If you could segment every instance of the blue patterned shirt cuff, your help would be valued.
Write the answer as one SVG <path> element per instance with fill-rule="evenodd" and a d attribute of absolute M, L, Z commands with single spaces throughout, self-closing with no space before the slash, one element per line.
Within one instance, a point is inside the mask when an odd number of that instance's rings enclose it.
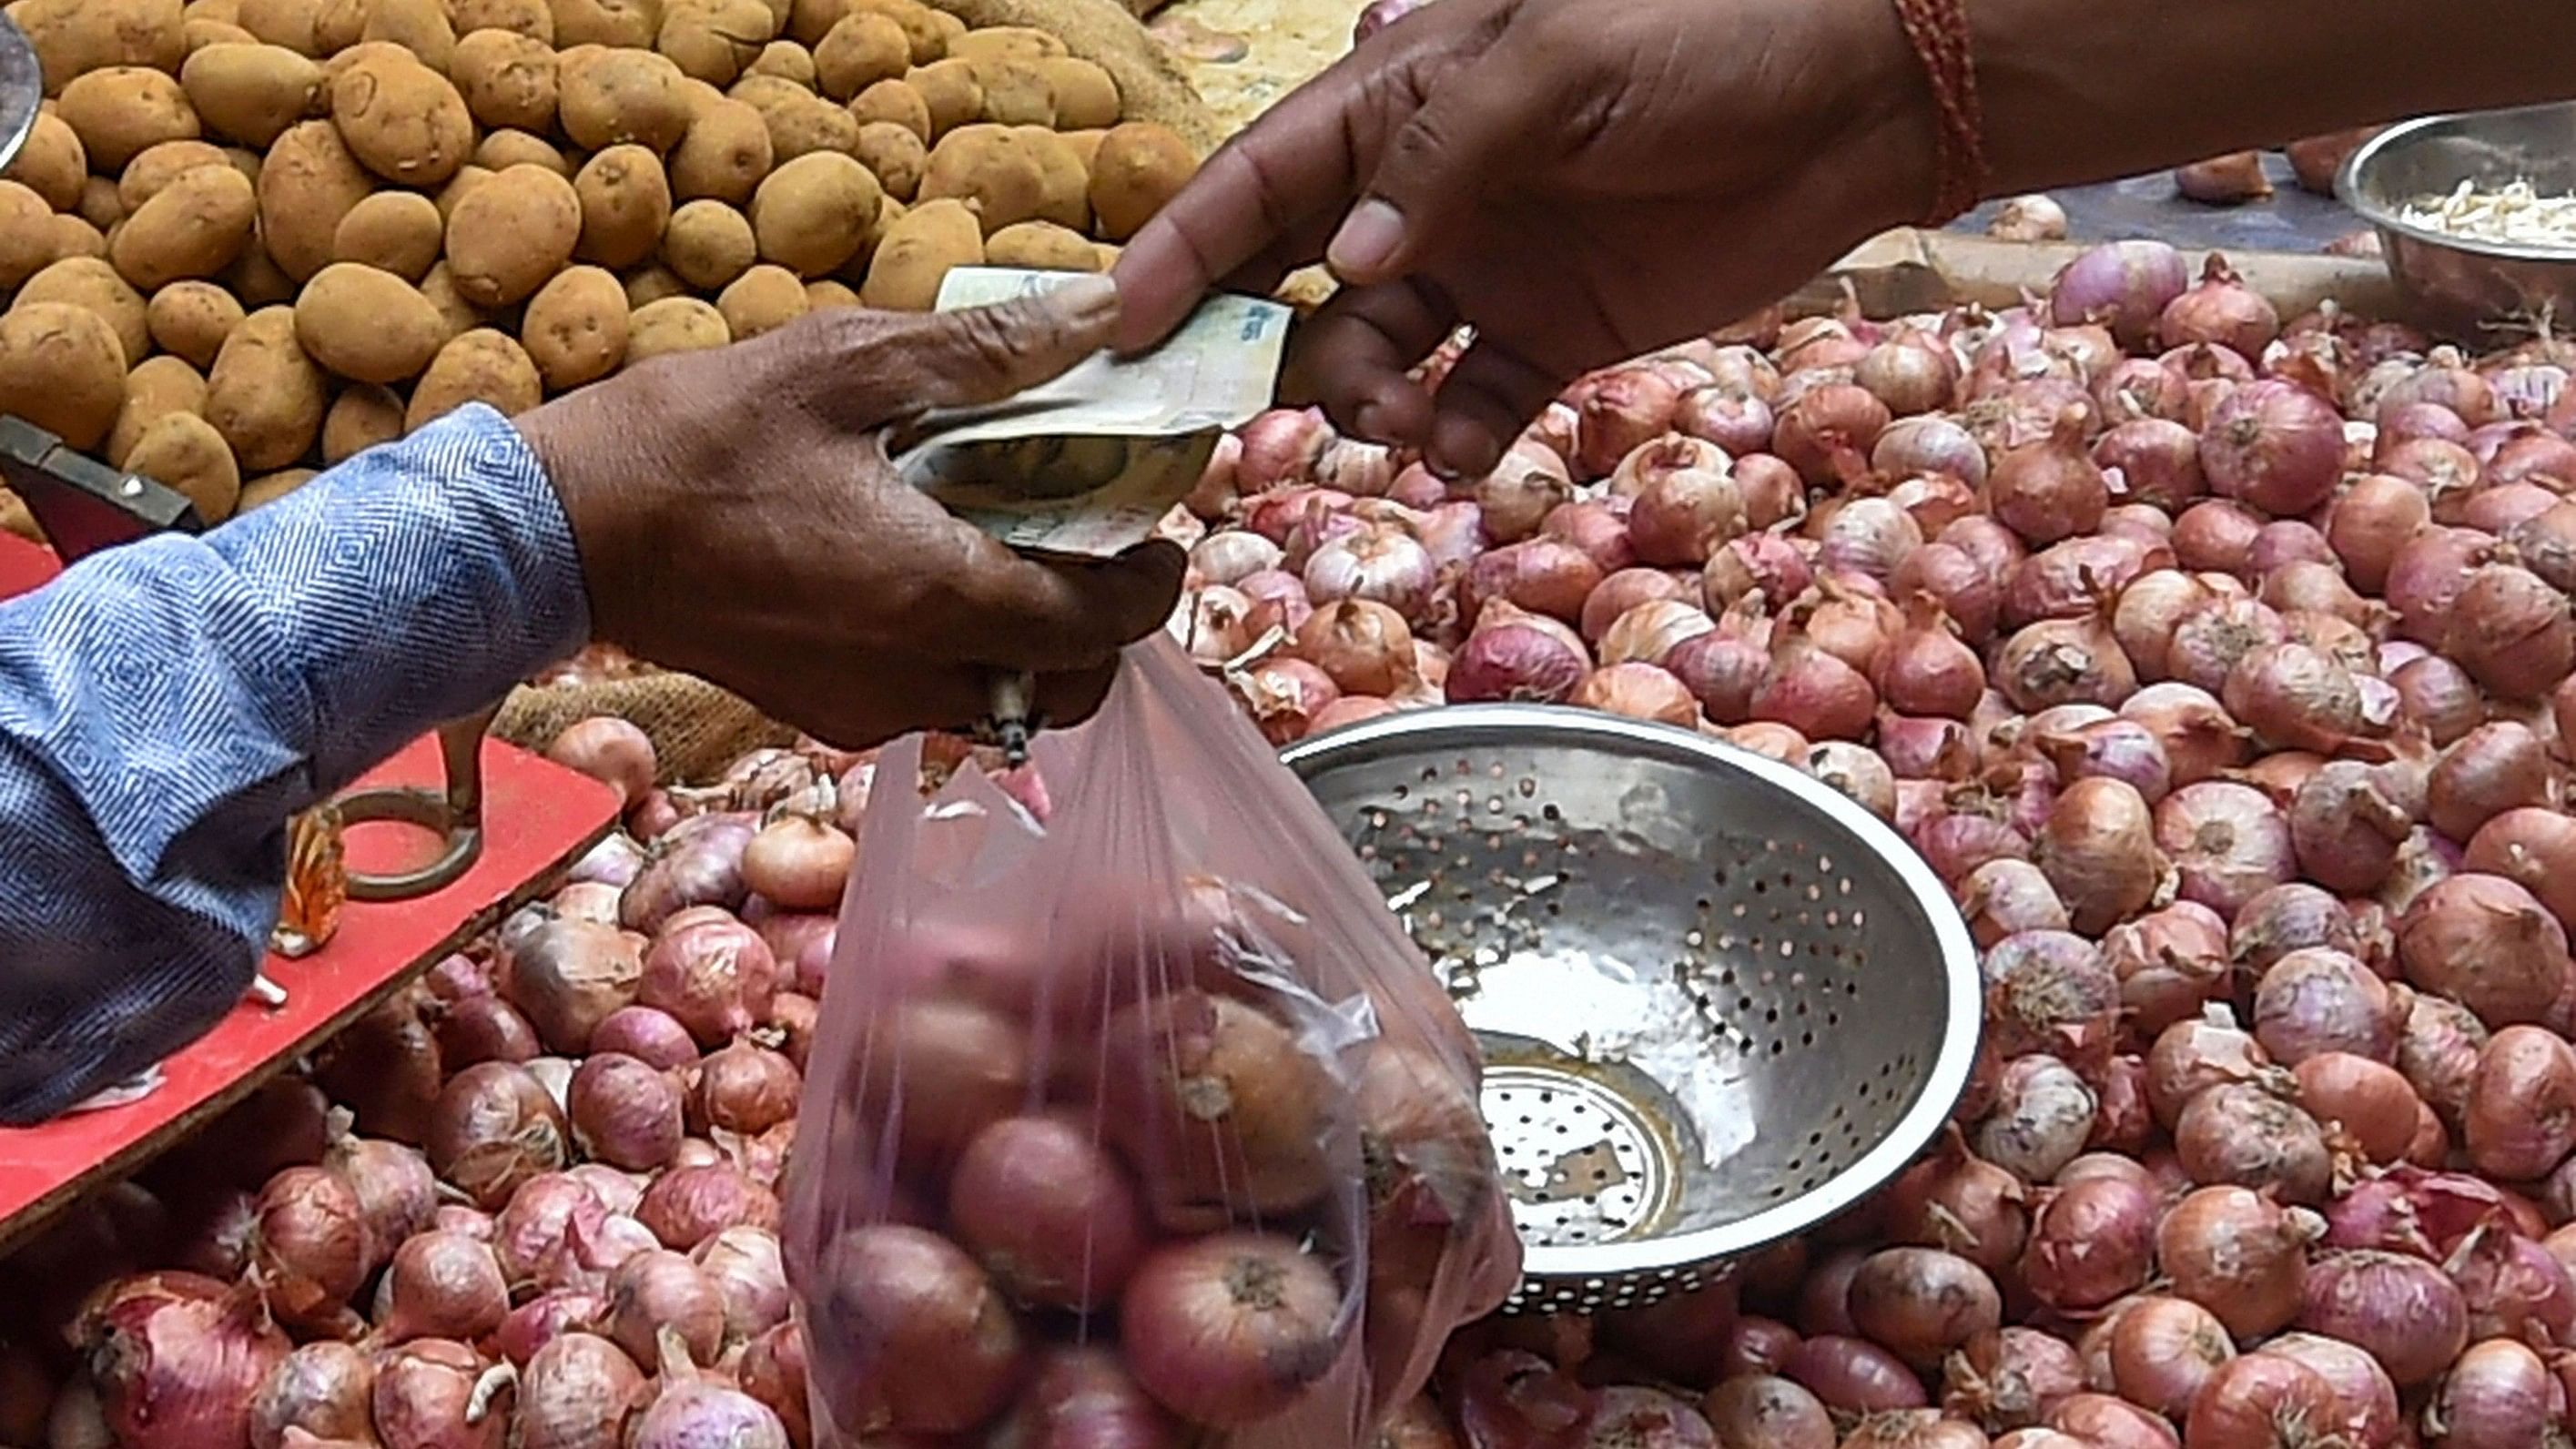
<path fill-rule="evenodd" d="M 93 555 L 41 590 L 0 604 L 0 911 L 0 1122 L 38 1119 L 164 1056 L 219 1021 L 249 983 L 279 905 L 285 821 L 434 725 L 476 711 L 586 639 L 587 605 L 572 531 L 534 453 L 499 413 L 478 405 L 330 470 L 295 492 L 201 537 L 164 536 Z"/>

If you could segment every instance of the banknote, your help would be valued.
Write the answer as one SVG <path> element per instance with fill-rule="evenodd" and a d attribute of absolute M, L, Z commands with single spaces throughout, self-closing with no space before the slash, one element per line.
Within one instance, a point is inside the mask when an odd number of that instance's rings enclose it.
<path fill-rule="evenodd" d="M 933 411 L 908 431 L 906 448 L 893 459 L 903 479 L 986 533 L 1025 552 L 1112 555 L 1148 538 L 1156 522 L 1197 483 L 1224 430 L 1244 423 L 1273 404 L 1291 313 L 1282 304 L 1221 293 L 1210 298 L 1161 347 L 1136 357 L 1094 356 L 1051 382 L 990 406 Z M 951 270 L 937 300 L 942 312 L 988 305 L 1062 285 L 1081 274 L 981 267 Z"/>

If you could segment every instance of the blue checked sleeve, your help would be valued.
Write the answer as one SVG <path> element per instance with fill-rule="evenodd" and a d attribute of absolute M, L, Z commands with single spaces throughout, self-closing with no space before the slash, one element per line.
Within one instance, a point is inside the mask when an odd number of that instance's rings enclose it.
<path fill-rule="evenodd" d="M 163 536 L 90 556 L 45 588 L 0 605 L 0 1124 L 32 1123 L 145 1068 L 209 1029 L 240 1000 L 257 967 L 283 888 L 285 821 L 440 721 L 472 713 L 585 639 L 589 615 L 571 529 L 536 457 L 500 414 L 478 405 L 334 468 L 284 498 L 200 537 Z"/>

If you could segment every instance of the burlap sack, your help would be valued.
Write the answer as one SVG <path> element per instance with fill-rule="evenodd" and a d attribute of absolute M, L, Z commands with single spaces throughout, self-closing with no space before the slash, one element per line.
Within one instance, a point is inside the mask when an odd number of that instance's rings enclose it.
<path fill-rule="evenodd" d="M 737 696 L 690 675 L 659 673 L 590 684 L 519 688 L 510 695 L 489 730 L 492 735 L 531 750 L 543 751 L 564 728 L 582 719 L 603 715 L 621 717 L 638 726 L 653 741 L 663 783 L 705 783 L 750 749 L 792 743 L 797 732 L 771 720 Z"/>
<path fill-rule="evenodd" d="M 1128 5 L 1149 11 L 1156 6 L 1144 0 L 983 0 L 938 0 L 939 5 L 973 27 L 1008 25 L 1040 28 L 1061 37 L 1073 54 L 1103 66 L 1118 86 L 1126 119 L 1157 122 L 1173 129 L 1203 154 L 1213 151 L 1226 137 L 1224 129 L 1174 61 L 1144 28 Z"/>

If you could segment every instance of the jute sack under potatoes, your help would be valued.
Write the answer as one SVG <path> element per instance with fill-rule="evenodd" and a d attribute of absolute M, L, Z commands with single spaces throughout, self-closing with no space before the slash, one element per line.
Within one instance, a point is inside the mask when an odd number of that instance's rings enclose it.
<path fill-rule="evenodd" d="M 585 684 L 518 688 L 507 698 L 489 733 L 526 749 L 543 751 L 563 729 L 582 719 L 603 715 L 625 719 L 644 731 L 654 746 L 661 783 L 705 783 L 717 777 L 732 761 L 753 748 L 792 744 L 797 732 L 768 718 L 741 698 L 693 676 L 671 672 Z"/>
<path fill-rule="evenodd" d="M 1153 122 L 1171 128 L 1204 157 L 1225 139 L 1222 126 L 1164 49 L 1119 0 L 937 0 L 939 6 L 975 28 L 1003 25 L 1037 28 L 1058 36 L 1072 54 L 1107 69 L 1119 89 L 1124 119 Z M 1144 11 L 1156 8 L 1144 0 L 1129 0 Z"/>

